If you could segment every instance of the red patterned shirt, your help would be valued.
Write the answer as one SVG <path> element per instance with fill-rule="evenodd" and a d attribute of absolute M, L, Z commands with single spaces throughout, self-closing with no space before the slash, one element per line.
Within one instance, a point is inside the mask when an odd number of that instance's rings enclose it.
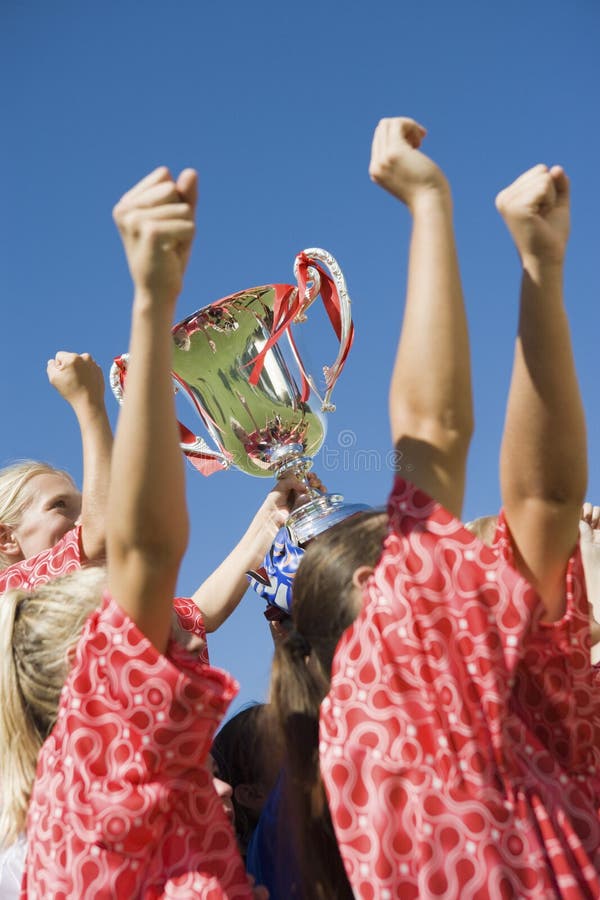
<path fill-rule="evenodd" d="M 599 898 L 600 894 L 600 683 L 593 687 L 587 603 L 579 550 L 570 560 L 566 577 L 566 614 L 555 624 L 542 623 L 542 600 L 513 566 L 511 540 L 501 516 L 498 545 L 489 549 L 448 512 L 411 485 L 398 478 L 389 502 L 390 529 L 382 556 L 367 587 L 363 610 L 336 650 L 331 688 L 321 712 L 321 766 L 337 837 L 354 894 L 362 900 L 405 900 L 416 898 Z"/>
<path fill-rule="evenodd" d="M 21 896 L 43 900 L 102 900 L 110 898 L 170 898 L 216 900 L 252 897 L 232 830 L 205 764 L 215 731 L 238 686 L 228 674 L 205 664 L 200 656 L 171 639 L 165 656 L 160 654 L 112 598 L 106 596 L 101 608 L 88 619 L 76 651 L 76 658 L 61 696 L 57 724 L 41 750 L 28 817 L 28 857 Z M 175 605 L 186 631 L 195 619 L 194 633 L 201 638 L 205 636 L 193 604 L 178 600 Z"/>
<path fill-rule="evenodd" d="M 81 543 L 81 526 L 77 526 L 64 535 L 58 543 L 34 556 L 16 563 L 0 572 L 0 594 L 15 589 L 22 589 L 32 590 L 49 581 L 60 576 L 68 574 L 80 568 L 86 561 Z"/>

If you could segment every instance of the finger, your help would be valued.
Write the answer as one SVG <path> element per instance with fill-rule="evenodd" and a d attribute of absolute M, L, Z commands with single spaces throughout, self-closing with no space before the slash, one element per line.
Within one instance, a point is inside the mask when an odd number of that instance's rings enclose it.
<path fill-rule="evenodd" d="M 164 181 L 173 181 L 172 177 L 169 170 L 166 166 L 159 166 L 154 170 L 142 179 L 128 191 L 122 197 L 120 202 L 136 196 L 151 187 Z"/>
<path fill-rule="evenodd" d="M 327 493 L 327 489 L 317 474 L 311 471 L 308 476 L 308 481 L 311 488 L 325 494 Z"/>
<path fill-rule="evenodd" d="M 77 354 L 72 352 L 66 351 L 57 351 L 55 355 L 55 362 L 57 367 L 62 368 L 72 363 L 77 356 Z"/>
<path fill-rule="evenodd" d="M 426 134 L 426 129 L 413 119 L 404 118 L 400 120 L 402 134 L 407 143 L 414 149 L 418 149 L 420 146 Z"/>
<path fill-rule="evenodd" d="M 496 200 L 496 207 L 501 212 L 506 206 L 511 205 L 524 194 L 531 193 L 531 185 L 537 181 L 540 177 L 548 172 L 548 167 L 544 164 L 537 164 L 526 171 L 519 176 L 510 184 L 498 193 Z"/>
<path fill-rule="evenodd" d="M 592 512 L 593 508 L 591 502 L 587 501 L 583 503 L 581 514 L 581 518 L 589 524 L 591 522 Z"/>
<path fill-rule="evenodd" d="M 164 205 L 147 208 L 136 208 L 126 212 L 119 217 L 119 224 L 122 229 L 138 229 L 148 222 L 164 220 L 193 220 L 193 211 L 189 204 L 185 203 L 168 203 Z"/>
<path fill-rule="evenodd" d="M 596 530 L 600 525 L 600 506 L 594 505 L 592 509 L 591 520 L 590 524 L 591 524 L 592 529 Z"/>
<path fill-rule="evenodd" d="M 263 886 L 253 887 L 253 894 L 254 900 L 269 900 L 269 892 L 267 888 Z"/>
<path fill-rule="evenodd" d="M 193 237 L 195 230 L 194 221 L 178 220 L 154 220 L 147 224 L 146 229 L 146 237 L 159 243 L 166 250 L 173 249 L 174 245 L 180 241 L 185 242 L 189 241 Z"/>
<path fill-rule="evenodd" d="M 131 197 L 126 197 L 119 201 L 117 208 L 122 211 L 126 211 L 130 209 L 145 208 L 151 208 L 165 204 L 176 203 L 180 201 L 180 196 L 174 181 L 170 179 L 153 185 Z"/>
<path fill-rule="evenodd" d="M 569 178 L 562 167 L 557 164 L 550 169 L 550 174 L 552 178 L 556 193 L 556 204 L 566 204 L 569 202 L 570 186 Z"/>
<path fill-rule="evenodd" d="M 539 164 L 527 172 L 512 185 L 510 191 L 516 199 L 520 199 L 524 198 L 526 202 L 539 202 L 547 198 L 555 198 L 556 193 L 551 175 L 548 168 L 545 164 Z"/>
<path fill-rule="evenodd" d="M 579 524 L 579 529 L 580 539 L 582 543 L 591 542 L 592 538 L 592 530 L 590 524 L 584 519 L 580 519 Z"/>
<path fill-rule="evenodd" d="M 282 493 L 286 493 L 292 490 L 298 491 L 302 490 L 306 491 L 306 484 L 296 475 L 292 473 L 288 473 L 281 478 L 277 483 L 275 489 Z"/>
<path fill-rule="evenodd" d="M 541 176 L 547 174 L 549 170 L 547 165 L 539 163 L 535 165 L 521 174 L 510 186 L 512 188 L 516 190 L 520 190 L 536 180 Z"/>
<path fill-rule="evenodd" d="M 184 200 L 195 210 L 198 198 L 198 174 L 194 169 L 186 168 L 180 174 L 177 180 L 176 186 L 180 196 Z"/>
<path fill-rule="evenodd" d="M 528 215 L 532 213 L 541 214 L 553 208 L 556 203 L 556 191 L 553 179 L 546 165 L 540 164 L 527 172 L 501 193 L 497 199 L 497 206 L 500 212 L 524 213 Z"/>
<path fill-rule="evenodd" d="M 540 181 L 538 191 L 535 193 L 533 201 L 536 205 L 540 214 L 552 209 L 556 206 L 557 198 L 556 189 L 552 178 L 549 174 Z"/>

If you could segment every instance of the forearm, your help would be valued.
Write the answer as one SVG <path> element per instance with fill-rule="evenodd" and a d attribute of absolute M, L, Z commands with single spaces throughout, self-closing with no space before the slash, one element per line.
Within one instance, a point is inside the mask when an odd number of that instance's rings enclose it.
<path fill-rule="evenodd" d="M 81 433 L 83 456 L 82 512 L 81 516 L 83 549 L 87 558 L 91 560 L 104 555 L 106 535 L 106 517 L 113 435 L 104 404 L 99 405 L 83 404 L 75 409 Z"/>
<path fill-rule="evenodd" d="M 259 568 L 276 535 L 291 510 L 284 506 L 276 506 L 275 498 L 283 498 L 288 487 L 294 493 L 303 487 L 294 479 L 288 479 L 285 483 L 280 482 L 270 493 L 250 524 L 243 536 L 228 556 L 197 590 L 192 598 L 202 613 L 207 632 L 213 632 L 232 614 L 242 599 L 248 587 L 247 572 Z"/>
<path fill-rule="evenodd" d="M 122 546 L 133 545 L 167 556 L 180 554 L 187 541 L 188 525 L 185 501 L 185 484 L 182 454 L 179 447 L 172 382 L 170 377 L 172 346 L 167 308 L 159 309 L 163 321 L 159 323 L 157 312 L 149 313 L 144 298 L 135 298 L 125 400 L 122 408 L 115 440 L 114 461 L 111 490 L 111 509 L 119 513 L 117 529 Z"/>
<path fill-rule="evenodd" d="M 193 600 L 202 613 L 205 626 L 207 632 L 215 632 L 235 610 L 241 601 L 248 587 L 246 572 L 255 565 L 252 555 L 248 550 L 247 544 L 242 540 L 234 549 L 203 583 L 194 594 Z"/>
<path fill-rule="evenodd" d="M 562 295 L 562 267 L 530 265 L 523 270 L 519 327 L 501 456 L 501 480 L 505 505 L 526 500 L 536 500 L 563 508 L 572 508 L 572 532 L 576 537 L 581 505 L 584 499 L 587 478 L 585 421 L 571 346 L 569 326 Z"/>
<path fill-rule="evenodd" d="M 170 373 L 171 365 L 170 308 L 169 303 L 152 310 L 152 301 L 140 294 L 134 301 L 130 355 L 124 400 L 115 437 L 108 511 L 110 525 L 108 541 L 110 587 L 121 603 L 131 604 L 130 614 L 159 648 L 164 645 L 170 622 L 170 603 L 175 587 L 179 565 L 187 543 L 188 533 L 183 461 L 179 446 Z M 169 605 L 163 602 L 169 593 Z"/>
<path fill-rule="evenodd" d="M 411 479 L 456 514 L 460 514 L 464 489 L 466 458 L 473 426 L 468 333 L 452 224 L 452 209 L 449 191 L 428 191 L 413 209 L 414 220 L 410 248 L 406 306 L 401 338 L 390 389 L 390 416 L 394 443 L 402 454 L 401 465 L 412 465 Z"/>
<path fill-rule="evenodd" d="M 564 568 L 577 539 L 579 518 L 587 481 L 586 443 L 585 422 L 569 335 L 569 326 L 562 298 L 562 266 L 527 264 L 523 271 L 519 328 L 500 461 L 501 490 L 508 523 L 512 531 L 523 571 L 544 597 L 550 618 L 558 618 L 564 610 L 563 593 Z"/>

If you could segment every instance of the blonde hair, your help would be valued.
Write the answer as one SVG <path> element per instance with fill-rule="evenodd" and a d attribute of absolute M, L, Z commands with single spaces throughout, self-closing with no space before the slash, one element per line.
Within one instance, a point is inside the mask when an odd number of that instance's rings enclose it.
<path fill-rule="evenodd" d="M 0 813 L 0 846 L 12 843 L 25 826 L 27 809 L 35 776 L 38 753 L 56 721 L 60 695 L 69 671 L 70 660 L 87 617 L 99 605 L 106 574 L 105 568 L 89 567 L 54 580 L 31 592 L 20 590 L 9 591 L 0 598 L 0 771 L 3 798 Z"/>
<path fill-rule="evenodd" d="M 465 524 L 465 527 L 474 534 L 484 543 L 489 546 L 493 545 L 498 522 L 498 515 L 489 515 L 480 517 Z"/>
<path fill-rule="evenodd" d="M 67 472 L 57 469 L 44 461 L 22 460 L 0 470 L 0 524 L 13 528 L 19 524 L 27 502 L 27 498 L 23 496 L 23 488 L 34 477 L 40 475 L 57 474 L 68 478 L 73 484 L 73 480 Z M 0 550 L 0 572 L 14 561 Z"/>

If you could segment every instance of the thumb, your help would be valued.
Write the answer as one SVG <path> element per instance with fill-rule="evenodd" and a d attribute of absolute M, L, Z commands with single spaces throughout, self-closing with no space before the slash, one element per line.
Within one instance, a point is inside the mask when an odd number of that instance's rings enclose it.
<path fill-rule="evenodd" d="M 198 197 L 198 176 L 196 170 L 187 168 L 182 171 L 178 177 L 176 184 L 177 189 L 183 200 L 191 205 L 194 210 L 196 208 Z"/>

